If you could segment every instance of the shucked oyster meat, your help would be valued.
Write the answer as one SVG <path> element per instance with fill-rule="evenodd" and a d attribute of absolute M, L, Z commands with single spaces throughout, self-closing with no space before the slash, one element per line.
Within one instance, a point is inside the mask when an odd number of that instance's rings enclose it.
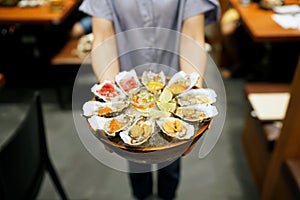
<path fill-rule="evenodd" d="M 211 104 L 215 102 L 216 102 L 216 95 L 215 91 L 209 88 L 201 88 L 197 89 L 192 89 L 182 93 L 175 97 L 179 105 L 181 106 L 185 106 L 199 104 Z"/>
<path fill-rule="evenodd" d="M 131 127 L 128 128 L 128 130 L 122 131 L 120 134 L 121 139 L 127 144 L 133 146 L 141 145 L 142 144 L 148 140 L 154 131 L 154 125 L 155 123 L 153 121 L 146 117 L 141 116 L 141 117 L 136 120 Z"/>
<path fill-rule="evenodd" d="M 173 121 L 167 121 L 162 124 L 163 129 L 168 133 L 172 134 L 173 133 L 180 132 L 184 129 L 183 128 L 182 124 L 180 120 L 177 119 Z"/>
<path fill-rule="evenodd" d="M 175 112 L 174 114 L 184 120 L 189 121 L 198 121 L 200 122 L 206 119 L 212 118 L 218 114 L 216 107 L 209 104 L 199 104 L 195 105 L 189 106 L 178 107 Z"/>
<path fill-rule="evenodd" d="M 156 121 L 156 122 L 160 128 L 164 133 L 170 137 L 176 138 L 179 139 L 190 139 L 194 134 L 194 126 L 187 123 L 177 118 L 172 117 L 169 117 L 165 118 L 161 118 L 157 120 Z"/>

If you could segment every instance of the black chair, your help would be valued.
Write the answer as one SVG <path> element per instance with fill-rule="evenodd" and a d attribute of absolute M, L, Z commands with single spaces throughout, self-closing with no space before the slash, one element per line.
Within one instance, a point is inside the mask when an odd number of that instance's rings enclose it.
<path fill-rule="evenodd" d="M 39 191 L 44 175 L 48 172 L 59 194 L 62 199 L 67 199 L 67 196 L 58 177 L 49 157 L 47 147 L 41 102 L 41 98 L 39 92 L 35 92 L 34 96 L 26 115 L 20 125 L 17 126 L 14 134 L 6 144 L 1 148 L 0 157 L 0 199 L 19 200 L 26 199 L 35 199 Z"/>

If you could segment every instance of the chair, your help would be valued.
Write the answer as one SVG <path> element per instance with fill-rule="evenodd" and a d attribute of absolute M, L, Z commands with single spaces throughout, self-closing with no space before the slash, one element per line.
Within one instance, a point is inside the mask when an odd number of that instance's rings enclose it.
<path fill-rule="evenodd" d="M 43 120 L 43 115 L 41 103 L 41 98 L 39 92 L 35 92 L 29 108 L 22 122 L 17 126 L 13 136 L 10 139 L 1 149 L 0 156 L 0 199 L 19 199 L 17 200 L 26 199 L 35 199 L 40 188 L 44 175 L 48 172 L 59 194 L 62 199 L 67 199 L 67 196 L 53 166 L 48 154 L 44 123 Z"/>

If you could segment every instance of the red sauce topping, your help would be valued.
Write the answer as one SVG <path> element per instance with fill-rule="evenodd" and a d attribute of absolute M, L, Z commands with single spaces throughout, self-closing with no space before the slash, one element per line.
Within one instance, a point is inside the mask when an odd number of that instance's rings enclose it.
<path fill-rule="evenodd" d="M 109 97 L 113 97 L 117 95 L 117 94 L 114 87 L 111 83 L 107 83 L 103 85 L 102 88 L 96 91 L 98 93 L 102 96 Z"/>

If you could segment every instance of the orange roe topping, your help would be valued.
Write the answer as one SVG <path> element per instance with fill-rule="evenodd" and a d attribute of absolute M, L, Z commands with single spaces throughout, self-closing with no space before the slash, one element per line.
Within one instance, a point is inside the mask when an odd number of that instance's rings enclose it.
<path fill-rule="evenodd" d="M 112 109 L 109 107 L 103 107 L 105 108 L 100 108 L 98 112 L 99 116 L 100 115 L 106 114 L 112 112 Z"/>
<path fill-rule="evenodd" d="M 121 123 L 116 120 L 117 119 L 112 119 L 112 120 L 108 128 L 109 128 L 110 132 L 112 132 L 112 133 L 117 131 L 118 130 L 122 127 Z"/>

